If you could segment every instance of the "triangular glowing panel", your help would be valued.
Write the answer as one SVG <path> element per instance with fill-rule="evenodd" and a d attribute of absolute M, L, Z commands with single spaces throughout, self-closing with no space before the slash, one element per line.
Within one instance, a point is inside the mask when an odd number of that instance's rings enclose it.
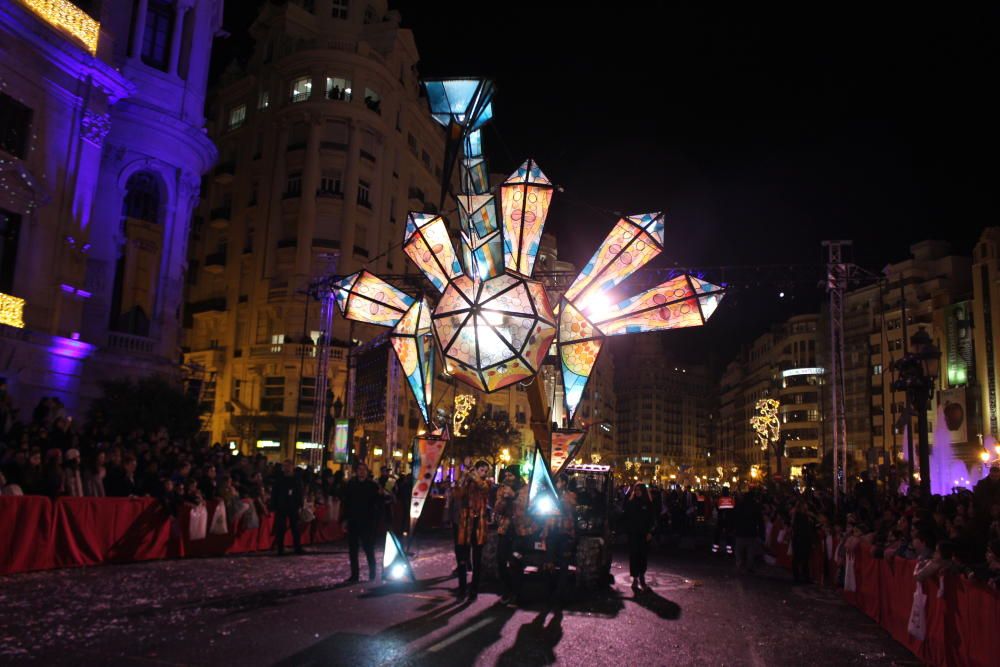
<path fill-rule="evenodd" d="M 430 423 L 429 407 L 432 403 L 432 396 L 434 372 L 434 345 L 431 328 L 430 308 L 424 299 L 415 302 L 392 330 L 390 334 L 390 340 L 426 425 Z"/>
<path fill-rule="evenodd" d="M 553 475 L 558 475 L 573 459 L 583 444 L 587 431 L 578 429 L 553 430 L 551 437 L 552 443 L 549 465 Z"/>
<path fill-rule="evenodd" d="M 553 192 L 553 186 L 533 161 L 529 159 L 501 185 L 502 198 L 501 205 L 503 225 L 504 247 L 504 262 L 507 269 L 529 277 L 532 273 Z"/>
<path fill-rule="evenodd" d="M 334 284 L 333 288 L 341 313 L 348 319 L 386 327 L 394 327 L 414 302 L 414 298 L 395 288 L 368 271 L 364 270 L 345 278 Z"/>
<path fill-rule="evenodd" d="M 660 253 L 663 246 L 663 213 L 653 213 L 629 216 L 619 220 L 563 296 L 589 314 L 595 296 L 613 288 Z"/>
<path fill-rule="evenodd" d="M 445 79 L 424 81 L 431 113 L 435 120 L 446 127 L 453 122 L 458 125 L 474 130 L 480 127 L 492 117 L 491 103 L 494 92 L 493 81 L 479 79 Z"/>
<path fill-rule="evenodd" d="M 386 532 L 386 539 L 383 556 L 383 570 L 382 575 L 383 581 L 400 582 L 405 579 L 414 580 L 414 576 L 411 565 L 398 537 L 391 530 Z"/>
<path fill-rule="evenodd" d="M 713 312 L 724 291 L 721 287 L 699 281 L 699 289 L 695 289 L 689 276 L 681 275 L 665 282 L 660 285 L 605 309 L 603 316 L 595 318 L 595 323 L 605 335 L 612 336 L 697 326 L 701 326 Z M 710 300 L 708 314 L 703 316 L 702 299 Z"/>
<path fill-rule="evenodd" d="M 466 193 L 480 195 L 488 193 L 490 188 L 489 183 L 488 169 L 486 161 L 480 157 L 466 158 L 461 161 L 461 171 L 460 173 L 462 190 Z"/>
<path fill-rule="evenodd" d="M 462 275 L 462 268 L 454 249 L 444 219 L 437 215 L 411 212 L 408 216 L 403 249 L 439 292 L 443 292 L 449 280 Z"/>
<path fill-rule="evenodd" d="M 432 316 L 432 324 L 450 374 L 488 393 L 535 376 L 556 333 L 553 312 L 543 289 L 536 282 L 511 274 L 504 274 L 475 284 L 464 275 L 452 281 L 448 286 Z"/>
<path fill-rule="evenodd" d="M 483 280 L 495 277 L 503 273 L 503 244 L 496 213 L 495 201 L 493 195 L 459 195 L 458 197 L 466 275 Z"/>
<path fill-rule="evenodd" d="M 713 315 L 724 295 L 725 288 L 704 281 L 691 275 L 690 279 L 695 292 L 700 295 L 699 300 L 703 316 L 706 321 Z"/>
<path fill-rule="evenodd" d="M 481 157 L 483 153 L 481 131 L 478 129 L 468 133 L 465 140 L 464 149 L 465 158 Z"/>
<path fill-rule="evenodd" d="M 564 300 L 560 309 L 558 347 L 562 371 L 564 390 L 564 402 L 571 422 L 583 396 L 584 390 L 599 356 L 604 339 L 602 331 L 596 327 L 571 303 Z"/>
<path fill-rule="evenodd" d="M 436 437 L 429 436 L 414 438 L 412 467 L 413 475 L 413 486 L 411 491 L 410 508 L 410 535 L 412 536 L 426 500 L 430 493 L 434 477 L 447 443 L 447 431 Z"/>
<path fill-rule="evenodd" d="M 561 514 L 559 499 L 550 471 L 540 448 L 536 447 L 533 460 L 529 483 L 528 512 L 540 517 L 556 516 Z"/>

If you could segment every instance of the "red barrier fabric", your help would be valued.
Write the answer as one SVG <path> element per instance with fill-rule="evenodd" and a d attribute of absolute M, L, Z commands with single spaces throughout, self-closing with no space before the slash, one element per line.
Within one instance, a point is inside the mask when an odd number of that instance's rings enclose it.
<path fill-rule="evenodd" d="M 47 497 L 29 496 L 0 496 L 0 573 L 7 574 L 54 568 L 54 515 L 51 501 Z"/>
<path fill-rule="evenodd" d="M 925 663 L 941 667 L 957 667 L 962 666 L 983 667 L 996 665 L 1000 649 L 1000 597 L 996 592 L 957 576 L 933 577 L 923 582 L 923 589 L 927 597 L 926 615 L 927 627 L 925 639 L 920 641 L 909 634 L 908 628 L 916 582 L 913 572 L 916 562 L 899 558 L 888 560 L 872 557 L 869 547 L 863 546 L 858 552 L 855 563 L 858 591 L 854 594 L 844 591 L 844 598 L 875 620 L 899 642 Z"/>
<path fill-rule="evenodd" d="M 259 528 L 248 528 L 227 516 L 227 532 L 223 535 L 206 534 L 202 540 L 191 540 L 189 530 L 191 507 L 184 506 L 175 518 L 155 500 L 147 498 L 59 498 L 54 502 L 45 496 L 0 497 L 0 575 L 63 567 L 98 565 L 107 562 L 128 562 L 184 556 L 200 557 L 268 550 L 273 546 L 273 515 L 266 514 L 259 517 Z M 300 525 L 302 545 L 338 541 L 344 535 L 337 521 L 327 521 L 325 507 L 319 507 L 314 521 Z M 206 505 L 209 523 L 220 505 L 220 501 L 212 501 Z M 293 543 L 291 531 L 287 531 L 285 541 L 289 547 Z"/>

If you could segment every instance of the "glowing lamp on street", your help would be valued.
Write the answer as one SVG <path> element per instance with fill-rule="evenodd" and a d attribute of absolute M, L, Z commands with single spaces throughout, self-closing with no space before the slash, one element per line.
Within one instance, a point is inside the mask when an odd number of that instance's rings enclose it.
<path fill-rule="evenodd" d="M 414 580 L 412 569 L 407 556 L 398 537 L 391 531 L 387 531 L 383 557 L 383 581 L 399 582 L 405 579 Z"/>

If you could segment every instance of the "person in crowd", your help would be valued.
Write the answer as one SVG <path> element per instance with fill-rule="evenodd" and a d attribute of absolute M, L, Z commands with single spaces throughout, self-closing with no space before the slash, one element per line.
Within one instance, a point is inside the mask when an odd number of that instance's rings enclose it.
<path fill-rule="evenodd" d="M 1000 587 L 1000 538 L 990 542 L 985 554 L 985 562 L 976 566 L 966 567 L 966 576 L 971 580 L 983 583 L 996 590 Z"/>
<path fill-rule="evenodd" d="M 122 462 L 121 467 L 117 467 L 110 472 L 105 482 L 105 488 L 108 497 L 131 497 L 141 495 L 136 479 L 135 474 L 137 467 L 137 460 L 134 455 L 130 454 L 121 459 Z"/>
<path fill-rule="evenodd" d="M 546 562 L 549 584 L 549 594 L 561 597 L 565 595 L 568 580 L 569 550 L 575 534 L 575 510 L 577 502 L 576 494 L 569 484 L 568 475 L 560 474 L 554 479 L 558 497 L 560 513 L 546 520 L 544 530 L 544 540 L 546 544 Z"/>
<path fill-rule="evenodd" d="M 64 495 L 64 479 L 62 457 L 62 450 L 54 448 L 50 448 L 46 453 L 46 462 L 44 471 L 45 485 L 45 492 L 50 498 L 54 498 Z"/>
<path fill-rule="evenodd" d="M 961 572 L 961 566 L 954 561 L 955 554 L 954 545 L 946 541 L 936 545 L 932 558 L 919 560 L 914 571 L 914 578 L 918 581 L 923 581 L 940 575 Z"/>
<path fill-rule="evenodd" d="M 291 530 L 293 541 L 294 553 L 300 555 L 304 553 L 301 544 L 301 539 L 299 523 L 299 511 L 302 507 L 304 498 L 302 482 L 297 476 L 295 467 L 291 460 L 286 459 L 281 466 L 281 473 L 274 479 L 272 497 L 272 509 L 275 517 L 273 526 L 277 555 L 282 556 L 285 552 L 285 533 L 287 528 Z"/>
<path fill-rule="evenodd" d="M 801 499 L 796 506 L 791 524 L 792 570 L 794 583 L 810 583 L 809 569 L 815 535 L 815 524 L 805 501 Z"/>
<path fill-rule="evenodd" d="M 81 497 L 84 495 L 84 487 L 80 467 L 80 453 L 78 449 L 70 448 L 66 453 L 64 457 L 65 461 L 63 465 L 63 489 L 66 496 Z"/>
<path fill-rule="evenodd" d="M 735 506 L 735 502 L 731 495 L 728 487 L 723 487 L 721 494 L 717 501 L 717 507 L 715 535 L 712 550 L 713 553 L 719 553 L 723 546 L 726 554 L 733 554 L 733 548 L 731 542 L 731 516 Z"/>
<path fill-rule="evenodd" d="M 471 562 L 472 572 L 471 587 L 468 591 L 470 599 L 475 599 L 478 594 L 481 573 L 482 549 L 487 537 L 488 501 L 491 484 L 489 480 L 489 465 L 486 461 L 478 460 L 459 483 L 454 493 L 463 503 L 458 519 L 457 543 L 460 553 L 457 576 L 458 580 L 457 594 L 461 597 L 467 593 L 467 573 Z"/>
<path fill-rule="evenodd" d="M 519 588 L 519 571 L 513 555 L 517 533 L 514 523 L 515 508 L 520 490 L 524 486 L 518 465 L 510 465 L 505 470 L 497 494 L 494 509 L 494 519 L 497 525 L 498 541 L 497 558 L 498 576 L 503 586 L 502 604 L 516 604 Z"/>
<path fill-rule="evenodd" d="M 1000 505 L 1000 461 L 992 463 L 987 476 L 977 482 L 973 490 L 973 494 L 975 502 L 976 511 L 984 516 L 988 516 L 991 510 L 994 505 Z"/>
<path fill-rule="evenodd" d="M 367 464 L 360 462 L 354 466 L 354 476 L 345 484 L 342 499 L 342 514 L 348 537 L 351 574 L 348 582 L 354 583 L 359 581 L 359 545 L 364 548 L 368 566 L 369 581 L 374 581 L 376 576 L 376 564 L 374 546 L 378 516 L 381 509 L 381 490 L 376 482 L 370 478 Z"/>
<path fill-rule="evenodd" d="M 648 566 L 648 554 L 650 543 L 652 539 L 656 516 L 651 497 L 645 484 L 637 481 L 629 491 L 624 507 L 624 523 L 628 539 L 631 586 L 634 591 L 647 588 L 645 577 Z"/>
<path fill-rule="evenodd" d="M 105 451 L 99 451 L 92 455 L 88 464 L 83 473 L 84 495 L 95 497 L 105 497 L 105 487 L 104 483 L 106 475 L 106 469 L 105 465 L 106 455 Z"/>
<path fill-rule="evenodd" d="M 737 501 L 733 510 L 731 526 L 732 534 L 735 540 L 737 568 L 748 573 L 753 573 L 757 553 L 760 548 L 764 527 L 763 515 L 754 493 L 747 493 Z"/>

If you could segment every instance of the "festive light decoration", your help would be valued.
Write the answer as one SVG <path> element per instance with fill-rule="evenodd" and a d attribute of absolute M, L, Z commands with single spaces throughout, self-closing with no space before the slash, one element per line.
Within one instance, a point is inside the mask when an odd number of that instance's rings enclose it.
<path fill-rule="evenodd" d="M 558 500 L 558 496 L 552 476 L 541 449 L 536 445 L 529 481 L 528 511 L 537 516 L 555 516 L 561 513 Z"/>
<path fill-rule="evenodd" d="M 410 508 L 410 535 L 413 535 L 426 500 L 430 492 L 434 474 L 439 465 L 449 438 L 447 428 L 442 431 L 414 439 L 413 447 L 412 466 L 414 483 L 411 491 Z"/>
<path fill-rule="evenodd" d="M 68 33 L 80 41 L 92 55 L 96 54 L 100 31 L 100 24 L 71 2 L 67 0 L 21 0 L 22 3 L 51 25 Z"/>
<path fill-rule="evenodd" d="M 558 475 L 575 456 L 583 444 L 586 434 L 586 429 L 561 429 L 552 431 L 549 465 L 553 474 Z"/>
<path fill-rule="evenodd" d="M 16 328 L 24 328 L 23 312 L 26 301 L 22 298 L 10 295 L 0 292 L 0 324 L 10 326 Z"/>
<path fill-rule="evenodd" d="M 411 565 L 398 537 L 391 530 L 386 532 L 386 538 L 383 556 L 383 570 L 382 575 L 383 581 L 399 582 L 405 579 L 415 580 Z"/>
<path fill-rule="evenodd" d="M 755 405 L 755 414 L 749 421 L 762 450 L 766 451 L 769 443 L 776 443 L 780 436 L 780 421 L 777 415 L 781 404 L 777 400 L 770 398 L 765 398 L 757 401 Z"/>
<path fill-rule="evenodd" d="M 452 420 L 453 430 L 457 436 L 461 436 L 461 430 L 472 409 L 476 405 L 476 400 L 474 396 L 470 394 L 457 394 L 454 398 L 454 408 Z"/>
<path fill-rule="evenodd" d="M 458 203 L 462 244 L 462 263 L 453 247 L 445 219 L 438 214 L 410 213 L 404 234 L 403 249 L 441 296 L 430 314 L 430 329 L 445 360 L 446 373 L 486 393 L 534 378 L 557 336 L 567 410 L 571 424 L 606 337 L 702 325 L 714 314 L 725 289 L 689 275 L 678 275 L 656 287 L 612 305 L 606 294 L 661 252 L 666 236 L 662 212 L 622 216 L 563 296 L 556 314 L 542 285 L 531 278 L 555 186 L 530 157 L 500 185 L 498 198 L 490 190 L 480 128 L 492 118 L 493 83 L 475 78 L 425 81 L 431 116 L 448 129 L 445 179 L 460 149 L 464 153 Z M 431 382 L 426 378 L 433 373 L 433 352 L 429 344 L 425 315 L 430 307 L 364 270 L 338 281 L 333 289 L 343 315 L 349 319 L 393 328 L 392 339 L 426 423 L 430 424 Z M 462 421 L 456 408 L 453 425 L 458 435 Z M 559 469 L 576 452 L 570 452 L 554 469 Z"/>

